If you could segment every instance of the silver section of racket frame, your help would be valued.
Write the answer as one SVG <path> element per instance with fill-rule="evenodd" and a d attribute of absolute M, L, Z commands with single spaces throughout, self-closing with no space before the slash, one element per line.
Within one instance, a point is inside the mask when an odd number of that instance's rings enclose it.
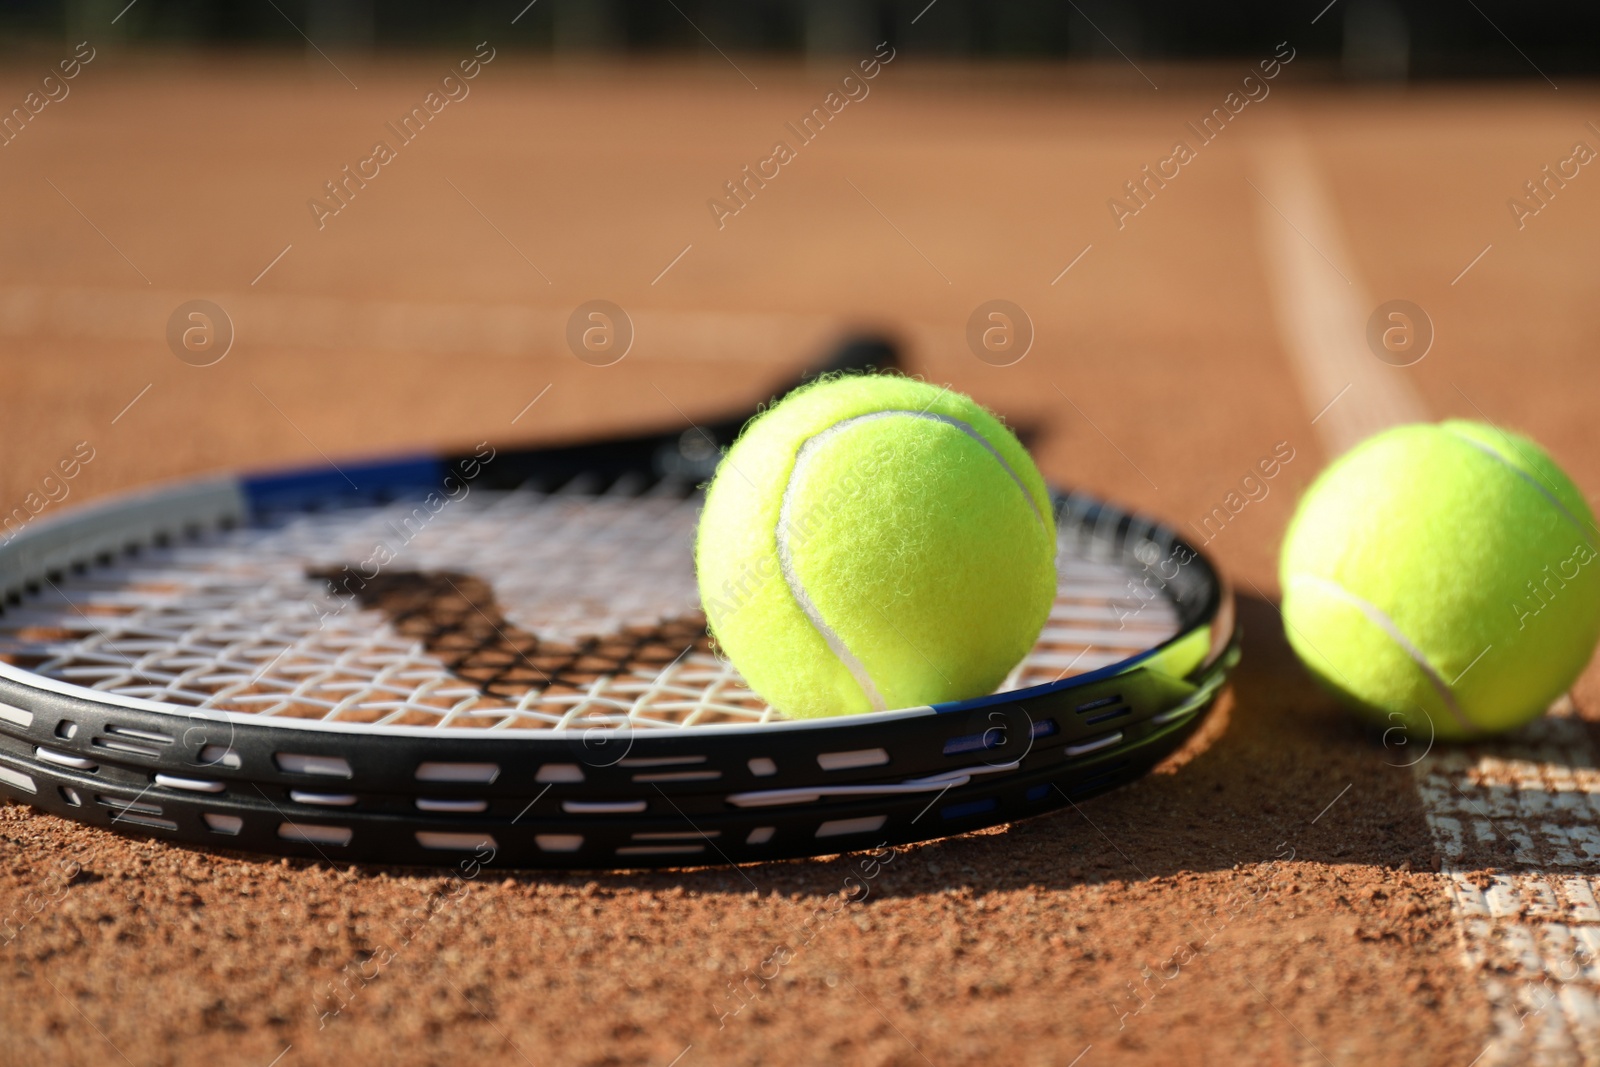
<path fill-rule="evenodd" d="M 90 565 L 100 559 L 117 556 L 132 547 L 172 540 L 241 523 L 248 518 L 248 503 L 239 482 L 231 477 L 195 482 L 187 482 L 139 493 L 123 495 L 25 525 L 0 546 L 0 598 L 9 599 L 52 581 L 55 575 Z"/>

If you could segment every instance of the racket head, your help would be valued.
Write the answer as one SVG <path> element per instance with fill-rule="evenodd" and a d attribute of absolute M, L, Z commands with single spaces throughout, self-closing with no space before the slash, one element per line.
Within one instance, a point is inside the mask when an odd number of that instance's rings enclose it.
<path fill-rule="evenodd" d="M 795 723 L 776 717 L 698 635 L 690 547 L 700 483 L 743 418 L 689 430 L 571 447 L 407 458 L 254 477 L 207 479 L 114 500 L 31 528 L 0 548 L 0 792 L 70 817 L 186 841 L 300 855 L 329 843 L 283 838 L 282 825 L 341 825 L 355 836 L 339 853 L 378 862 L 440 862 L 417 834 L 488 834 L 528 866 L 638 865 L 626 835 L 658 833 L 654 819 L 706 824 L 729 837 L 778 822 L 752 858 L 840 849 L 819 826 L 884 815 L 880 832 L 912 841 L 946 818 L 914 819 L 933 791 L 955 798 L 956 822 L 931 836 L 1033 813 L 1082 788 L 1109 788 L 1145 772 L 1195 727 L 1238 653 L 1231 596 L 1212 565 L 1170 529 L 1083 494 L 1057 494 L 1063 594 L 1038 646 L 997 694 L 956 704 Z M 538 847 L 539 828 L 572 820 L 597 828 L 579 856 Z M 531 830 L 513 817 L 538 798 L 552 807 Z M 240 828 L 221 841 L 207 814 Z M 883 351 L 860 345 L 852 359 L 883 359 Z M 380 542 L 393 549 L 388 559 L 364 553 Z"/>
<path fill-rule="evenodd" d="M 0 713 L 0 726 L 23 726 L 30 741 L 92 759 L 136 757 L 167 770 L 257 781 L 291 781 L 308 774 L 351 780 L 377 791 L 404 791 L 420 781 L 450 782 L 449 772 L 422 764 L 495 764 L 459 770 L 459 780 L 495 791 L 552 781 L 606 791 L 632 782 L 693 791 L 716 779 L 777 788 L 804 785 L 817 767 L 841 781 L 944 771 L 981 751 L 988 762 L 1012 760 L 1018 746 L 1060 747 L 1141 722 L 1171 706 L 1227 638 L 1226 594 L 1207 561 L 1161 527 L 1081 494 L 1058 498 L 1062 595 L 1039 643 L 1000 693 L 966 702 L 822 720 L 784 721 L 741 685 L 735 671 L 678 621 L 695 606 L 688 554 L 696 503 L 691 496 L 513 492 L 466 499 L 410 547 L 429 561 L 442 551 L 454 565 L 423 570 L 444 582 L 455 621 L 469 620 L 509 668 L 528 675 L 497 695 L 494 678 L 446 662 L 462 630 L 448 625 L 420 635 L 399 632 L 379 609 L 323 598 L 317 574 L 402 516 L 412 499 L 331 507 L 322 499 L 287 521 L 275 486 L 272 510 L 213 518 L 214 531 L 177 542 L 157 531 L 141 551 L 54 575 L 0 618 L 0 697 L 21 712 Z M 588 627 L 625 631 L 675 629 L 682 650 L 651 638 L 644 663 L 598 664 L 572 684 L 540 649 L 501 648 L 509 630 L 536 644 L 542 639 L 489 605 L 463 604 L 464 568 L 483 565 L 501 588 L 517 586 L 516 565 L 533 577 L 533 612 L 551 602 L 555 615 L 527 623 L 559 642 Z M 222 494 L 183 487 L 166 495 L 115 503 L 83 520 L 93 533 L 127 541 L 148 513 L 181 518 L 186 500 L 212 506 Z M 560 568 L 561 554 L 602 540 L 600 558 Z M 534 538 L 553 558 L 517 558 L 516 545 Z M 556 659 L 599 659 L 580 639 Z M 618 559 L 641 565 L 618 581 Z M 660 585 L 642 600 L 630 591 L 639 584 Z M 775 748 L 752 756 L 748 747 L 760 739 Z M 508 550 L 484 559 L 486 539 Z M 348 470 L 370 484 L 375 468 Z M 591 616 L 572 620 L 573 604 Z"/>
<path fill-rule="evenodd" d="M 940 836 L 1036 814 L 1137 778 L 1174 749 L 1200 722 L 1238 653 L 1227 593 L 1205 560 L 1161 528 L 1087 496 L 1059 497 L 1066 608 L 1083 609 L 1080 583 L 1095 574 L 1139 575 L 1168 602 L 1172 636 L 1092 671 L 959 704 L 829 720 L 726 722 L 692 726 L 553 726 L 542 729 L 394 726 L 256 715 L 93 690 L 62 679 L 69 658 L 57 656 L 56 676 L 0 665 L 0 788 L 17 799 L 80 821 L 212 847 L 369 862 L 440 864 L 489 854 L 518 867 L 617 867 L 771 859 Z M 187 549 L 156 534 L 142 552 L 153 574 L 121 557 L 56 576 L 22 602 L 71 599 L 80 581 L 97 596 L 172 581 L 169 556 Z M 186 544 L 227 571 L 236 562 L 215 544 L 253 536 L 247 516 L 221 521 Z M 0 619 L 0 630 L 38 623 L 16 605 Z M 1067 652 L 1042 641 L 1044 665 Z M 1131 597 L 1121 611 L 1151 610 Z M 345 504 L 356 513 L 387 505 Z M 99 611 L 91 596 L 77 609 Z"/>

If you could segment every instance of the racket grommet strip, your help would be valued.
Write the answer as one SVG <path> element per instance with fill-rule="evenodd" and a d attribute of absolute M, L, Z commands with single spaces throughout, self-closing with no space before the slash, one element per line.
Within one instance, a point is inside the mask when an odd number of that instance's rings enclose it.
<path fill-rule="evenodd" d="M 86 758 L 40 746 L 35 748 L 35 756 L 42 761 L 73 769 L 92 772 L 98 769 L 95 762 Z"/>
<path fill-rule="evenodd" d="M 162 787 L 200 793 L 223 793 L 226 789 L 226 784 L 220 781 L 182 777 L 158 773 L 153 776 L 154 784 Z"/>

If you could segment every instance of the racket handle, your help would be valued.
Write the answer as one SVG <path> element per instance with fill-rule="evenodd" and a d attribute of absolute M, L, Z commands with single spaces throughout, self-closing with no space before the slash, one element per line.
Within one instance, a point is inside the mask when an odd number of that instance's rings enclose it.
<path fill-rule="evenodd" d="M 486 464 L 476 484 L 493 489 L 513 489 L 530 483 L 551 490 L 581 475 L 611 483 L 627 476 L 643 476 L 651 480 L 668 479 L 691 486 L 708 480 L 722 454 L 756 412 L 753 408 L 693 426 L 557 448 L 501 449 L 492 463 Z M 898 350 L 892 341 L 881 335 L 855 334 L 839 342 L 828 355 L 777 392 L 777 397 L 825 373 L 898 368 Z"/>
<path fill-rule="evenodd" d="M 892 340 L 882 335 L 864 333 L 848 336 L 837 344 L 831 355 L 817 366 L 803 372 L 799 380 L 789 387 L 793 388 L 826 373 L 894 369 L 900 366 L 898 350 Z"/>

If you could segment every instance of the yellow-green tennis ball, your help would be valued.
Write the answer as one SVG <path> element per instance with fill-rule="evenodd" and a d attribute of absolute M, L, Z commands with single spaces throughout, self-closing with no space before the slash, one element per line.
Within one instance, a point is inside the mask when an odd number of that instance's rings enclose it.
<path fill-rule="evenodd" d="M 919 706 L 976 697 L 992 691 L 1036 642 L 1056 593 L 1056 529 L 1047 488 L 1023 446 L 999 420 L 968 397 L 899 376 L 856 375 L 827 379 L 797 390 L 752 422 L 726 454 L 708 490 L 697 537 L 696 562 L 701 597 L 715 640 L 755 691 L 785 716 L 812 717 Z"/>
<path fill-rule="evenodd" d="M 1309 489 L 1289 527 L 1279 564 L 1288 642 L 1318 680 L 1355 708 L 1417 738 L 1459 739 L 1514 728 L 1539 716 L 1582 673 L 1600 637 L 1600 578 L 1595 521 L 1580 492 L 1543 449 L 1530 440 L 1479 422 L 1449 421 L 1439 425 L 1406 425 L 1371 438 L 1331 465 Z"/>

